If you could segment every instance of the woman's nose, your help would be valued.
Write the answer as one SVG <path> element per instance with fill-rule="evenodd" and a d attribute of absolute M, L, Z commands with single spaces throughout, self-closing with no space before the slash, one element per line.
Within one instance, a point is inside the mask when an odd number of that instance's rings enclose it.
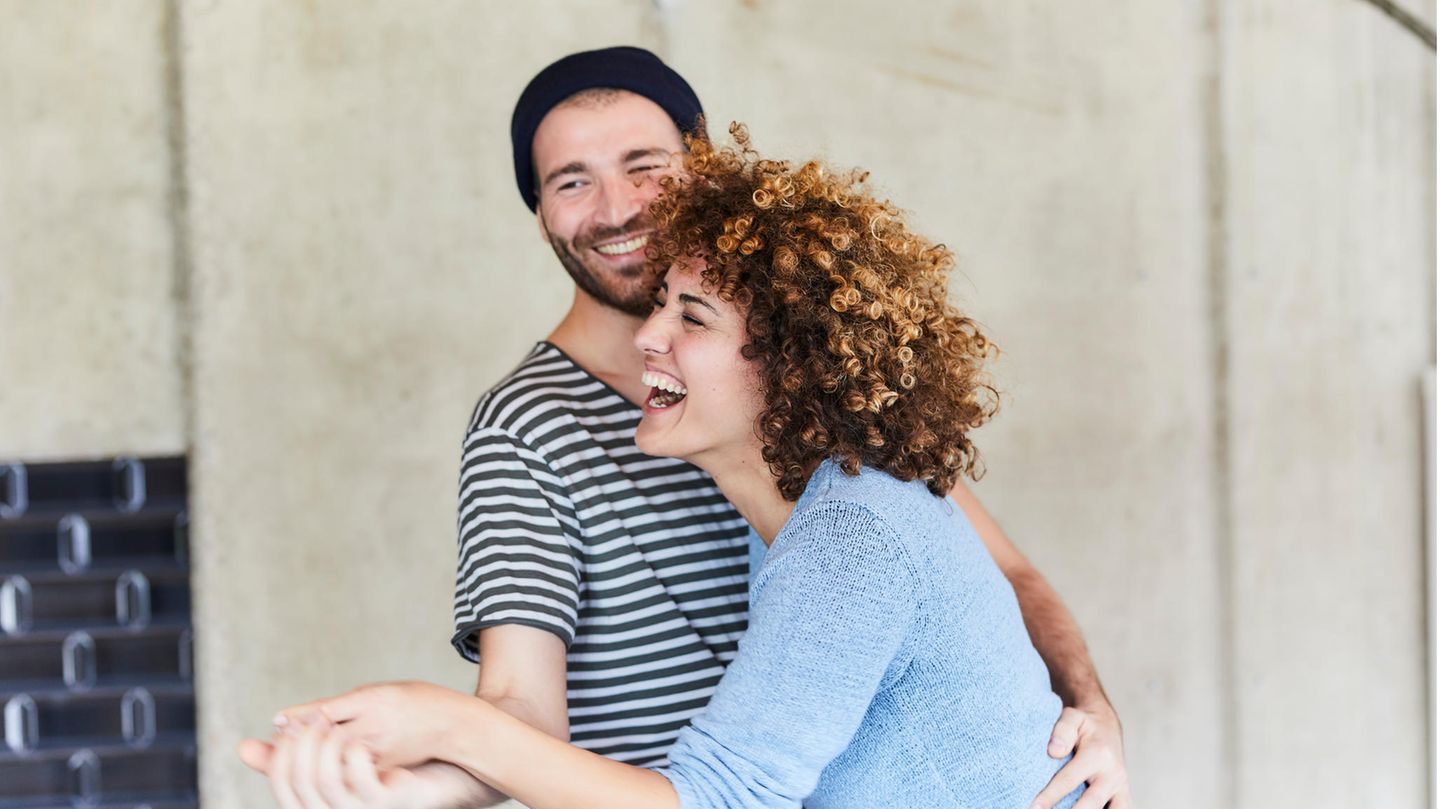
<path fill-rule="evenodd" d="M 668 338 L 664 330 L 660 316 L 663 310 L 656 307 L 637 331 L 634 340 L 635 346 L 644 353 L 665 353 L 668 349 Z"/>

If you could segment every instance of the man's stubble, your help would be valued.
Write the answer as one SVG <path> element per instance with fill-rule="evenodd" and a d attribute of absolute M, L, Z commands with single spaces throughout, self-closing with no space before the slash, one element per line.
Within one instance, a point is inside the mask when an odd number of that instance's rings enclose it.
<path fill-rule="evenodd" d="M 584 261 L 574 245 L 547 230 L 548 239 L 558 259 L 579 288 L 602 305 L 635 317 L 646 317 L 651 313 L 650 284 L 645 282 L 649 274 L 645 262 L 619 268 L 609 273 L 614 278 L 605 278 Z M 587 234 L 585 241 L 591 245 L 600 240 L 642 229 L 638 217 L 622 227 L 600 233 Z"/>

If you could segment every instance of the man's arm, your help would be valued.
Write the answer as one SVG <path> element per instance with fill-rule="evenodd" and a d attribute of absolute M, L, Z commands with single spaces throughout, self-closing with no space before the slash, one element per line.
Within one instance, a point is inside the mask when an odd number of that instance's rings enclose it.
<path fill-rule="evenodd" d="M 566 650 L 564 642 L 554 633 L 524 625 L 501 625 L 481 630 L 478 635 L 480 662 L 478 680 L 475 694 L 507 714 L 561 741 L 569 741 L 569 727 L 566 688 Z M 489 807 L 508 800 L 508 796 L 477 780 L 469 773 L 457 767 L 456 777 L 476 781 L 477 791 L 470 807 Z"/>
<path fill-rule="evenodd" d="M 564 642 L 552 632 L 523 625 L 501 625 L 481 630 L 479 634 L 480 665 L 476 695 L 532 726 L 562 741 L 569 741 L 566 677 L 566 650 Z"/>
<path fill-rule="evenodd" d="M 961 480 L 951 491 L 951 496 L 960 506 L 1014 590 L 1030 639 L 1049 670 L 1054 691 L 1066 706 L 1052 734 L 1047 752 L 1058 758 L 1074 753 L 1074 757 L 1056 776 L 1036 800 L 1034 807 L 1049 807 L 1082 783 L 1088 783 L 1087 800 L 1116 809 L 1131 807 L 1120 720 L 1103 689 L 1077 623 L 1048 582 L 1016 548 L 976 496 Z"/>
<path fill-rule="evenodd" d="M 952 489 L 951 496 L 960 506 L 1015 591 L 1026 627 L 1033 644 L 1050 671 L 1053 688 L 1066 705 L 1093 710 L 1099 708 L 1114 712 L 1101 686 L 1078 625 L 1053 588 L 1009 539 L 1001 527 L 962 480 Z"/>

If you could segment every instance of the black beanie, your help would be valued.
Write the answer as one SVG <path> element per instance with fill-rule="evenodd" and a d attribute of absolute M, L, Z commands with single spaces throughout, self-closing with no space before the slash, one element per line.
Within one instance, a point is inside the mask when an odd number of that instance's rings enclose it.
<path fill-rule="evenodd" d="M 511 130 L 515 175 L 520 193 L 531 210 L 535 210 L 538 203 L 532 156 L 533 137 L 541 121 L 556 105 L 580 91 L 595 88 L 614 88 L 630 91 L 650 99 L 666 111 L 682 132 L 693 131 L 703 111 L 699 99 L 686 81 L 651 52 L 637 47 L 619 46 L 568 55 L 551 64 L 534 77 L 521 94 L 512 117 Z"/>

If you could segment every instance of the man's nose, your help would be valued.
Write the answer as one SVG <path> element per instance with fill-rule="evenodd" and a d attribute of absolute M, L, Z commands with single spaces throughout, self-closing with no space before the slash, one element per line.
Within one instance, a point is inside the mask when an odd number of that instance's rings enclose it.
<path fill-rule="evenodd" d="M 613 227 L 618 227 L 628 222 L 643 211 L 653 193 L 642 184 L 623 176 L 609 179 L 602 184 L 602 197 L 597 214 L 601 224 Z"/>

